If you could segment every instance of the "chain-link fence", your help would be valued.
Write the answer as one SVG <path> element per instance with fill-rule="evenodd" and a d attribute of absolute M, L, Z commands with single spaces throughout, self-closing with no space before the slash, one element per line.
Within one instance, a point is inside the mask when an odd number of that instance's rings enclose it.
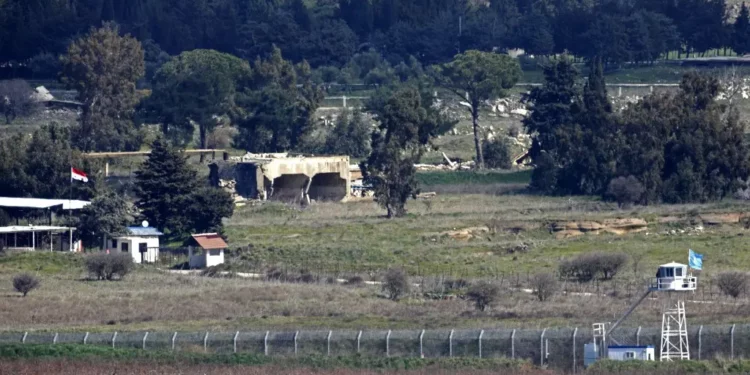
<path fill-rule="evenodd" d="M 0 333 L 0 344 L 20 343 L 31 344 L 69 344 L 100 345 L 120 348 L 215 353 L 252 353 L 270 356 L 346 356 L 355 354 L 386 357 L 466 357 L 489 358 L 503 357 L 529 360 L 536 364 L 573 372 L 582 368 L 584 344 L 592 341 L 591 329 L 567 328 L 549 328 L 538 330 L 493 329 L 489 330 L 423 330 L 329 331 L 173 332 L 50 333 L 22 332 Z M 733 325 L 729 326 L 692 326 L 688 331 L 691 358 L 705 360 L 717 357 L 730 358 L 747 357 L 750 353 L 750 325 Z M 635 328 L 620 328 L 611 338 L 621 345 L 654 345 L 658 359 L 661 335 L 659 327 L 639 327 Z"/>

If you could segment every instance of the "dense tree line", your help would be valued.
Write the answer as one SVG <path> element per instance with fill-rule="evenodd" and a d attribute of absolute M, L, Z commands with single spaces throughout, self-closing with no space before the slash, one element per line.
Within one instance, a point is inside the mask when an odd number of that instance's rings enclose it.
<path fill-rule="evenodd" d="M 591 73 L 583 87 L 578 83 L 577 70 L 565 57 L 545 68 L 545 85 L 532 90 L 527 99 L 533 106 L 533 113 L 523 122 L 534 138 L 530 154 L 536 165 L 532 178 L 532 188 L 550 194 L 576 194 L 599 195 L 614 199 L 619 203 L 688 202 L 701 202 L 720 199 L 733 194 L 750 175 L 750 160 L 748 146 L 743 138 L 744 126 L 739 120 L 737 109 L 716 101 L 721 88 L 716 78 L 695 73 L 686 73 L 676 94 L 661 93 L 653 94 L 630 106 L 621 113 L 614 113 L 607 97 L 600 62 L 595 60 Z"/>
<path fill-rule="evenodd" d="M 471 49 L 486 51 L 520 48 L 533 55 L 545 55 L 567 51 L 581 57 L 603 56 L 603 63 L 652 62 L 668 51 L 678 50 L 688 54 L 701 53 L 714 48 L 733 47 L 739 52 L 746 52 L 747 12 L 742 13 L 735 28 L 727 17 L 725 0 L 633 0 L 624 2 L 613 0 L 493 0 L 488 2 L 467 0 L 320 0 L 312 3 L 295 0 L 6 0 L 0 3 L 0 56 L 7 61 L 28 61 L 38 75 L 55 75 L 55 56 L 64 53 L 69 43 L 92 28 L 111 21 L 120 25 L 121 31 L 132 35 L 145 45 L 147 66 L 164 62 L 164 53 L 174 55 L 197 49 L 213 49 L 251 61 L 270 54 L 276 45 L 294 64 L 306 59 L 312 67 L 329 66 L 343 67 L 358 52 L 373 48 L 394 66 L 414 56 L 424 65 L 447 62 L 456 54 Z"/>

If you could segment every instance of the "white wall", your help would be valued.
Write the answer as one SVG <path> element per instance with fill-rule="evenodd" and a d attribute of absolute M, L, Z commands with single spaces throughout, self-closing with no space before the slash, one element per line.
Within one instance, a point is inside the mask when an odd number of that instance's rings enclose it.
<path fill-rule="evenodd" d="M 159 255 L 158 251 L 159 245 L 159 238 L 156 236 L 143 237 L 135 236 L 128 236 L 124 237 L 120 237 L 116 238 L 117 242 L 117 249 L 112 249 L 116 252 L 123 252 L 123 244 L 128 244 L 128 253 L 130 253 L 133 259 L 134 263 L 141 263 L 142 259 L 147 263 L 152 263 L 157 261 Z M 147 252 L 142 255 L 139 251 L 140 244 L 145 244 L 147 248 Z"/>
<path fill-rule="evenodd" d="M 654 348 L 611 348 L 611 346 L 608 350 L 608 358 L 612 360 L 625 361 L 623 360 L 654 360 Z M 626 352 L 634 352 L 635 358 L 626 358 Z M 650 359 L 648 356 L 649 352 L 651 355 Z"/>
<path fill-rule="evenodd" d="M 224 263 L 224 249 L 220 250 L 212 250 L 201 252 L 196 255 L 191 255 L 189 262 L 190 268 L 205 268 L 215 266 Z"/>
<path fill-rule="evenodd" d="M 206 252 L 206 267 L 211 267 L 219 264 L 223 264 L 224 262 L 224 251 L 225 250 L 222 249 L 218 250 L 211 250 Z"/>

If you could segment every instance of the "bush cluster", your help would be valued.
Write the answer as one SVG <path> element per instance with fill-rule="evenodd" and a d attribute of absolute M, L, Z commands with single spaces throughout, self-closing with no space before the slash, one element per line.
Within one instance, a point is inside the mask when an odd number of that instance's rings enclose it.
<path fill-rule="evenodd" d="M 494 303 L 498 299 L 499 293 L 499 289 L 497 285 L 481 281 L 471 286 L 466 296 L 469 300 L 473 301 L 477 310 L 484 311 Z"/>
<path fill-rule="evenodd" d="M 132 270 L 134 265 L 132 257 L 129 253 L 108 254 L 106 253 L 97 253 L 86 257 L 85 265 L 90 275 L 98 280 L 109 280 L 122 279 Z"/>
<path fill-rule="evenodd" d="M 383 280 L 382 289 L 388 298 L 395 301 L 410 291 L 410 286 L 408 278 L 405 272 L 399 268 L 392 268 L 387 271 Z"/>
<path fill-rule="evenodd" d="M 558 282 L 554 275 L 547 273 L 541 273 L 533 276 L 531 280 L 531 285 L 533 292 L 542 303 L 552 297 L 558 290 Z"/>
<path fill-rule="evenodd" d="M 562 261 L 559 266 L 559 272 L 561 277 L 569 280 L 573 280 L 581 282 L 587 282 L 597 278 L 601 280 L 607 280 L 612 279 L 627 262 L 627 255 L 623 253 L 592 252 L 584 254 L 572 259 L 567 259 Z"/>
<path fill-rule="evenodd" d="M 13 286 L 16 291 L 23 294 L 24 298 L 31 291 L 37 288 L 40 284 L 39 280 L 35 276 L 25 273 L 22 274 L 16 275 L 13 279 Z"/>
<path fill-rule="evenodd" d="M 736 299 L 745 291 L 747 283 L 747 276 L 745 273 L 737 271 L 727 271 L 719 274 L 716 279 L 717 285 L 721 292 L 726 295 Z"/>
<path fill-rule="evenodd" d="M 272 267 L 267 270 L 265 278 L 268 281 L 272 281 L 296 283 L 316 283 L 322 281 L 319 276 L 312 273 L 306 269 L 300 269 L 295 271 L 291 271 L 282 268 Z"/>

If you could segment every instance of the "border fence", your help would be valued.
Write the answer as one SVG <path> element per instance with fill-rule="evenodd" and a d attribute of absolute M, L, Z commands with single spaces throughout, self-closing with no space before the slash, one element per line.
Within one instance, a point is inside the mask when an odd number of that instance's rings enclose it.
<path fill-rule="evenodd" d="M 168 332 L 44 333 L 30 332 L 0 333 L 0 344 L 75 344 L 109 346 L 113 348 L 215 353 L 219 354 L 246 353 L 270 356 L 339 356 L 358 355 L 388 357 L 461 357 L 494 358 L 502 357 L 528 360 L 540 366 L 575 372 L 583 368 L 584 344 L 592 341 L 591 330 L 575 328 L 548 328 L 539 330 L 503 329 L 473 330 L 396 330 L 262 331 L 210 332 Z M 733 359 L 750 355 L 750 325 L 712 326 L 691 326 L 689 330 L 690 354 L 692 359 L 704 360 L 720 357 Z M 659 357 L 660 327 L 637 328 L 619 328 L 612 338 L 619 345 L 653 345 Z"/>

